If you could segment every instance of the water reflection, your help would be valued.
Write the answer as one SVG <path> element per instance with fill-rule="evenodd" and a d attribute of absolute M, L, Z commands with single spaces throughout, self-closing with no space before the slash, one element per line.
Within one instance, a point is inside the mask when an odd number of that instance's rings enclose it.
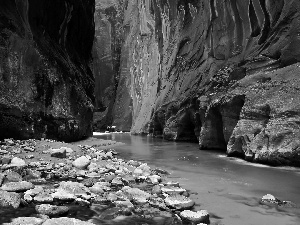
<path fill-rule="evenodd" d="M 249 224 L 296 225 L 300 225 L 300 213 L 299 208 L 282 210 L 274 208 L 267 208 L 259 204 L 259 199 L 265 194 L 270 193 L 282 200 L 291 200 L 300 206 L 300 196 L 299 192 L 300 188 L 299 169 L 291 168 L 273 168 L 268 166 L 252 164 L 233 158 L 229 158 L 219 152 L 207 151 L 199 151 L 197 143 L 171 142 L 145 136 L 132 136 L 128 134 L 107 134 L 109 135 L 94 136 L 104 139 L 109 139 L 126 143 L 126 145 L 115 148 L 120 154 L 120 158 L 139 160 L 145 161 L 151 165 L 161 167 L 172 172 L 172 179 L 178 180 L 184 187 L 199 195 L 192 196 L 200 208 L 207 209 L 216 216 L 211 224 L 227 224 L 234 225 Z"/>

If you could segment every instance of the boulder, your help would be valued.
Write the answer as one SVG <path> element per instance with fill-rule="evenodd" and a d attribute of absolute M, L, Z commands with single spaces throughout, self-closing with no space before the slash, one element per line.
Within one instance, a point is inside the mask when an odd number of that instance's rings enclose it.
<path fill-rule="evenodd" d="M 90 192 L 88 188 L 84 186 L 84 184 L 76 182 L 68 181 L 62 181 L 64 182 L 60 182 L 60 187 L 59 185 L 58 191 L 62 190 L 63 191 L 76 195 L 85 195 Z"/>
<path fill-rule="evenodd" d="M 33 201 L 34 199 L 34 202 L 41 203 L 52 203 L 54 199 L 53 198 L 51 194 L 44 192 L 38 194 L 34 197 Z"/>
<path fill-rule="evenodd" d="M 17 157 L 16 157 L 12 158 L 12 159 L 10 163 L 10 167 L 11 166 L 21 167 L 26 165 L 26 162 L 24 160 Z"/>
<path fill-rule="evenodd" d="M 66 153 L 67 153 L 66 149 L 59 148 L 61 149 L 51 149 L 50 154 L 51 152 L 51 157 L 62 158 L 66 158 Z"/>
<path fill-rule="evenodd" d="M 22 181 L 18 182 L 13 182 L 5 183 L 1 188 L 2 190 L 12 192 L 21 192 L 29 190 L 34 188 L 34 185 L 30 182 L 25 181 Z"/>
<path fill-rule="evenodd" d="M 121 190 L 129 199 L 133 200 L 138 203 L 143 204 L 147 202 L 147 201 L 151 196 L 152 195 L 144 191 L 137 188 L 132 188 L 128 186 L 126 186 L 121 189 Z"/>
<path fill-rule="evenodd" d="M 195 202 L 192 200 L 184 196 L 180 195 L 176 194 L 178 195 L 172 195 L 165 198 L 165 204 L 170 207 L 178 210 L 189 209 L 194 206 Z"/>
<path fill-rule="evenodd" d="M 62 201 L 72 201 L 76 199 L 76 196 L 73 194 L 63 190 L 57 190 L 57 191 L 51 194 L 51 195 L 53 198 L 54 199 Z"/>
<path fill-rule="evenodd" d="M 186 221 L 194 223 L 205 223 L 205 224 L 209 223 L 209 213 L 205 210 L 196 211 L 196 212 L 189 210 L 185 210 L 181 212 L 180 213 L 180 217 L 184 220 L 182 221 Z"/>
<path fill-rule="evenodd" d="M 38 214 L 42 214 L 50 216 L 59 216 L 64 214 L 68 212 L 69 210 L 70 209 L 66 206 L 56 206 L 48 204 L 40 204 L 42 205 L 37 205 L 36 204 L 35 209 Z"/>
<path fill-rule="evenodd" d="M 82 156 L 73 161 L 72 165 L 77 168 L 80 169 L 86 169 L 89 164 L 90 164 L 90 160 L 85 156 Z"/>
<path fill-rule="evenodd" d="M 21 198 L 19 194 L 17 193 L 4 191 L 0 190 L 0 206 L 5 207 L 11 206 L 11 207 L 15 208 L 15 209 L 19 207 L 21 200 Z"/>

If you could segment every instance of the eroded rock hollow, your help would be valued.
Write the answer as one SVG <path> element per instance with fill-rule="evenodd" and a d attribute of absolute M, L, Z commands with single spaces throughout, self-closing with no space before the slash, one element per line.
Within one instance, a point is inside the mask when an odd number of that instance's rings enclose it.
<path fill-rule="evenodd" d="M 43 137 L 67 141 L 77 140 L 92 135 L 92 123 L 94 92 L 94 79 L 90 66 L 92 59 L 91 53 L 95 31 L 93 18 L 95 9 L 95 0 L 57 0 L 53 1 L 41 0 L 0 0 L 0 129 L 0 138 L 12 137 L 20 139 L 37 138 Z"/>
<path fill-rule="evenodd" d="M 180 0 L 146 0 L 118 1 L 107 0 L 111 5 L 110 9 L 124 7 L 124 14 L 119 17 L 122 21 L 121 31 L 123 36 L 123 43 L 121 43 L 120 64 L 115 91 L 114 105 L 111 109 L 111 123 L 121 130 L 130 128 L 132 133 L 160 135 L 169 140 L 199 141 L 200 149 L 222 149 L 230 155 L 273 165 L 291 165 L 300 166 L 300 140 L 299 117 L 300 99 L 299 95 L 300 25 L 300 2 L 296 0 L 212 0 L 208 1 Z M 109 23 L 115 28 L 120 29 L 120 27 Z"/>

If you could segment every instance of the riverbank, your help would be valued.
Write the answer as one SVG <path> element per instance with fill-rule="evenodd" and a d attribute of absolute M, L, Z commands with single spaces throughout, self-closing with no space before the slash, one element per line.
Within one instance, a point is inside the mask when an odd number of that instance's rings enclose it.
<path fill-rule="evenodd" d="M 1 164 L 0 179 L 0 215 L 0 224 L 41 224 L 45 225 L 52 224 L 69 224 L 74 223 L 85 224 L 188 224 L 209 223 L 209 215 L 206 210 L 192 211 L 195 203 L 189 196 L 189 192 L 181 187 L 179 183 L 169 180 L 167 171 L 156 168 L 150 168 L 147 164 L 132 160 L 127 161 L 117 158 L 113 147 L 122 146 L 120 142 L 90 138 L 90 139 L 74 143 L 66 143 L 49 140 L 31 140 L 23 141 L 7 139 L 0 143 Z"/>

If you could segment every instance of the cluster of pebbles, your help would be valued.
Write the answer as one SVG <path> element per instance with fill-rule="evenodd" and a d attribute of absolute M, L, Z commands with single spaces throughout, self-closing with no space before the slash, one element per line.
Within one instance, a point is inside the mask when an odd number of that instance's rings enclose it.
<path fill-rule="evenodd" d="M 28 208 L 30 213 L 21 217 L 14 216 L 8 219 L 8 214 L 0 216 L 7 219 L 2 224 L 20 225 L 24 224 L 41 224 L 45 225 L 56 224 L 62 225 L 67 224 L 159 224 L 209 224 L 209 214 L 206 210 L 194 211 L 193 207 L 195 203 L 189 196 L 188 191 L 182 188 L 179 183 L 168 179 L 168 173 L 160 168 L 152 169 L 147 164 L 131 160 L 127 161 L 116 157 L 117 153 L 110 149 L 101 150 L 96 147 L 85 145 L 79 145 L 80 154 L 70 147 L 46 148 L 41 152 L 51 158 L 47 160 L 39 158 L 35 161 L 36 156 L 30 154 L 36 151 L 37 140 L 29 140 L 23 141 L 7 139 L 0 143 L 0 207 L 11 208 L 16 212 L 21 209 Z M 82 212 L 92 212 L 86 217 L 82 216 Z M 42 140 L 46 143 L 55 142 L 51 140 Z"/>

